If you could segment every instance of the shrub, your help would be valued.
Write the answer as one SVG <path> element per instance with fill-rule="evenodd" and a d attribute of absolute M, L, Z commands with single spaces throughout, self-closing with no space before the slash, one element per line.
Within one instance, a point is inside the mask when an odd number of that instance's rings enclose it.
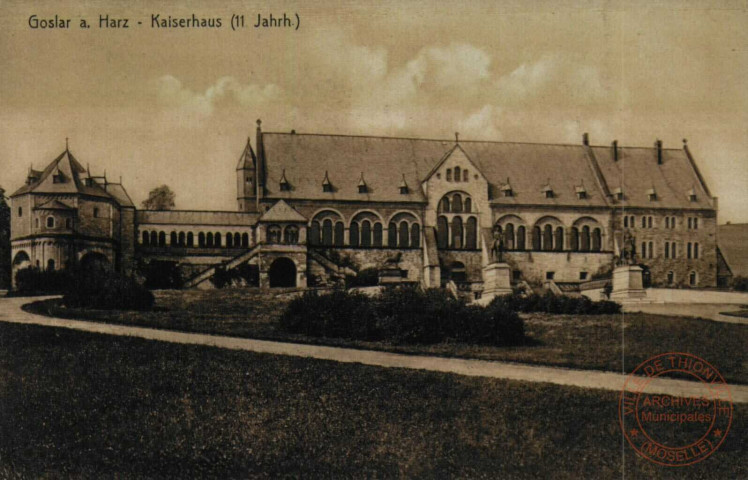
<path fill-rule="evenodd" d="M 748 277 L 737 276 L 732 279 L 732 286 L 733 290 L 740 291 L 748 291 Z"/>
<path fill-rule="evenodd" d="M 70 274 L 64 270 L 41 270 L 36 267 L 29 267 L 16 271 L 16 282 L 15 293 L 19 295 L 46 294 L 58 294 L 63 292 L 66 287 L 70 282 Z"/>
<path fill-rule="evenodd" d="M 374 286 L 378 285 L 378 274 L 379 272 L 377 268 L 367 268 L 360 271 L 354 276 L 348 275 L 345 279 L 346 288 Z"/>
<path fill-rule="evenodd" d="M 182 271 L 177 262 L 173 261 L 150 260 L 152 261 L 140 263 L 139 268 L 140 272 L 145 278 L 144 287 L 151 289 L 176 289 L 181 288 L 183 284 Z"/>
<path fill-rule="evenodd" d="M 578 315 L 601 314 L 610 314 L 619 313 L 621 308 L 620 304 L 610 301 L 593 301 L 586 297 L 557 296 L 549 292 L 543 295 L 533 294 L 526 296 L 514 294 L 495 298 L 490 305 L 500 305 L 509 310 L 527 313 L 534 312 L 540 312 L 556 314 L 574 314 Z"/>
<path fill-rule="evenodd" d="M 446 341 L 452 341 L 491 345 L 515 345 L 524 342 L 524 323 L 517 314 L 501 305 L 486 307 L 467 305 L 464 301 L 454 299 L 443 291 L 435 289 L 423 291 L 414 286 L 401 286 L 384 289 L 382 293 L 374 297 L 340 290 L 329 294 L 319 295 L 315 292 L 308 292 L 290 303 L 281 318 L 281 325 L 286 331 L 313 336 L 368 340 L 384 340 L 404 344 L 431 344 Z"/>
<path fill-rule="evenodd" d="M 151 292 L 130 278 L 114 272 L 99 270 L 93 270 L 84 273 L 74 274 L 65 291 L 63 298 L 63 305 L 72 308 L 85 308 L 115 310 L 146 310 L 152 308 L 155 299 Z"/>
<path fill-rule="evenodd" d="M 360 293 L 337 290 L 331 293 L 320 295 L 315 291 L 309 291 L 291 301 L 282 315 L 280 321 L 281 327 L 290 332 L 319 337 L 334 337 L 367 340 L 375 340 L 379 338 L 375 327 L 376 323 L 368 297 Z"/>

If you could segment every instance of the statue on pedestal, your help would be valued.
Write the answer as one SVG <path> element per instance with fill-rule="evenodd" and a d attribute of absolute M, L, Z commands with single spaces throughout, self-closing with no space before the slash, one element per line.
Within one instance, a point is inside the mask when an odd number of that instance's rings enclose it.
<path fill-rule="evenodd" d="M 493 239 L 491 251 L 491 257 L 492 261 L 497 262 L 503 262 L 503 253 L 505 249 L 503 236 L 499 227 L 493 228 Z"/>
<path fill-rule="evenodd" d="M 635 238 L 631 235 L 629 231 L 625 231 L 623 237 L 621 253 L 618 263 L 618 265 L 636 265 L 636 245 Z"/>

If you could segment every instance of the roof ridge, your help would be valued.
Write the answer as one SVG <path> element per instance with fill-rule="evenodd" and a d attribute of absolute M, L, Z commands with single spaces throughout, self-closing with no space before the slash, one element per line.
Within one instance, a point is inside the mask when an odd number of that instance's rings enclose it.
<path fill-rule="evenodd" d="M 263 131 L 263 135 L 307 136 L 328 137 L 354 138 L 392 140 L 409 140 L 452 143 L 456 143 L 454 139 L 425 137 L 391 136 L 379 135 L 348 134 L 330 133 L 308 133 L 272 131 Z M 466 139 L 460 138 L 459 143 L 476 143 L 509 144 L 574 147 L 582 147 L 585 145 L 574 143 L 546 142 L 514 141 Z M 624 149 L 635 149 L 654 150 L 654 147 L 640 146 L 628 146 L 619 144 L 619 148 Z M 593 148 L 610 148 L 610 145 L 604 144 L 588 145 Z M 682 151 L 682 148 L 662 148 L 662 150 L 669 151 Z"/>

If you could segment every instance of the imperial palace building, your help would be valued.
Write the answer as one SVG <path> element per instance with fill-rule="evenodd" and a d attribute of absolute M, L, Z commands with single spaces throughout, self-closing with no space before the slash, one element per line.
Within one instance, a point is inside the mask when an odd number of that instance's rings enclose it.
<path fill-rule="evenodd" d="M 96 263 L 131 275 L 147 264 L 167 265 L 180 273 L 186 287 L 208 287 L 219 273 L 264 287 L 329 285 L 364 271 L 376 271 L 380 282 L 412 282 L 435 288 L 453 281 L 462 291 L 479 293 L 483 287 L 482 269 L 488 262 L 495 231 L 501 234 L 513 281 L 536 285 L 552 283 L 570 288 L 593 279 L 609 277 L 625 237 L 634 239 L 637 263 L 644 268 L 646 283 L 658 286 L 715 287 L 721 260 L 716 241 L 717 200 L 710 192 L 684 139 L 681 149 L 664 148 L 660 140 L 648 147 L 590 144 L 586 133 L 579 144 L 567 145 L 439 139 L 396 138 L 261 131 L 259 120 L 254 141 L 248 140 L 236 165 L 237 211 L 156 211 L 136 209 L 123 186 L 93 175 L 67 149 L 40 171 L 30 169 L 25 184 L 11 195 L 12 271 L 28 266 L 51 269 Z"/>

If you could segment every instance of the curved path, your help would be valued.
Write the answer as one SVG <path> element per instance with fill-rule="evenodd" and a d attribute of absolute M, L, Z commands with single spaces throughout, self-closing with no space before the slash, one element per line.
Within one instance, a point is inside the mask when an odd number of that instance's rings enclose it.
<path fill-rule="evenodd" d="M 462 375 L 548 383 L 587 388 L 621 391 L 626 377 L 620 373 L 528 365 L 504 362 L 411 355 L 345 348 L 299 344 L 203 334 L 178 332 L 140 327 L 45 317 L 20 310 L 22 305 L 38 298 L 0 298 L 0 321 L 12 323 L 29 324 L 65 328 L 108 335 L 129 336 L 152 340 L 184 344 L 201 345 L 238 350 L 362 364 L 384 367 L 403 368 L 452 373 Z M 704 393 L 699 383 L 672 379 L 655 378 L 647 388 L 648 393 L 658 393 L 684 397 L 689 396 L 700 396 Z M 736 403 L 748 403 L 748 385 L 730 385 L 732 400 Z"/>

